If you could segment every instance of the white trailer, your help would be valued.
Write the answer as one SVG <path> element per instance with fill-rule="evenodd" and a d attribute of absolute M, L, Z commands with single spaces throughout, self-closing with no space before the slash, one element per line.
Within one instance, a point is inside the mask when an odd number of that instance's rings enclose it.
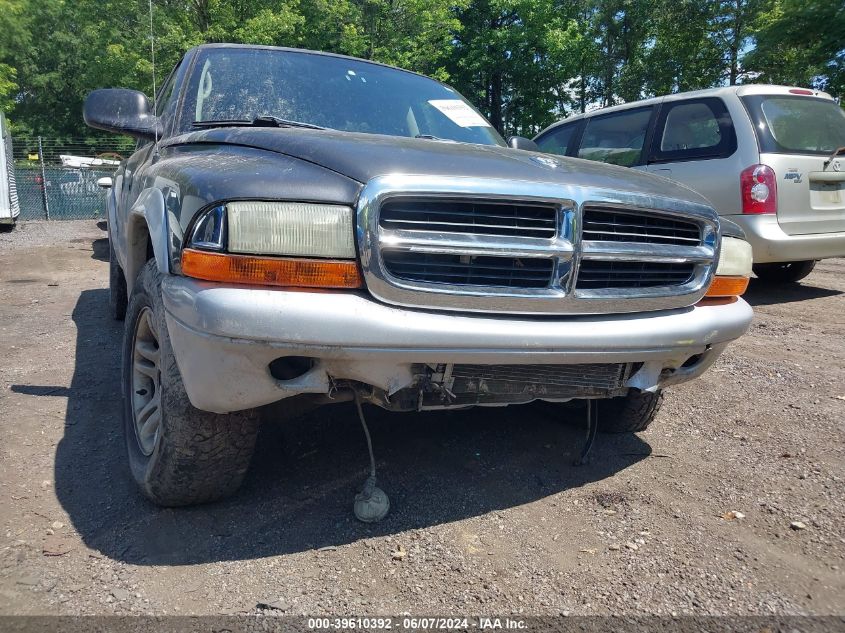
<path fill-rule="evenodd" d="M 0 227 L 12 227 L 20 214 L 20 210 L 16 187 L 11 135 L 4 115 L 0 111 Z"/>

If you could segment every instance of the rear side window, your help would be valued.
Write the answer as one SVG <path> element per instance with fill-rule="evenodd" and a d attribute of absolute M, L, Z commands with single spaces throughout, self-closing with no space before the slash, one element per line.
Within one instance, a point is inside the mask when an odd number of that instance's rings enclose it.
<path fill-rule="evenodd" d="M 567 156 L 573 147 L 573 142 L 576 137 L 576 132 L 580 122 L 573 122 L 556 128 L 541 138 L 537 139 L 536 143 L 543 152 Z"/>
<path fill-rule="evenodd" d="M 796 153 L 829 154 L 839 147 L 845 146 L 845 112 L 832 100 L 802 96 L 780 95 L 756 95 L 741 98 L 755 124 L 762 151 L 772 153 Z"/>
<path fill-rule="evenodd" d="M 661 109 L 655 139 L 655 149 L 650 162 L 663 162 L 728 157 L 736 150 L 736 137 L 731 118 L 724 103 L 719 98 L 704 98 L 693 100 L 665 103 Z"/>
<path fill-rule="evenodd" d="M 589 118 L 578 153 L 578 157 L 628 167 L 642 164 L 642 152 L 653 110 L 652 106 Z"/>

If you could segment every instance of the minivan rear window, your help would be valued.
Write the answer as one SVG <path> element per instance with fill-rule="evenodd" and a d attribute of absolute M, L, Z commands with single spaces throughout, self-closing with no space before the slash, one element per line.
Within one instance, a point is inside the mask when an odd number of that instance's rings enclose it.
<path fill-rule="evenodd" d="M 845 112 L 832 100 L 800 96 L 782 95 L 756 95 L 742 97 L 742 99 L 755 125 L 762 153 L 796 153 L 829 154 L 838 148 L 845 146 Z"/>

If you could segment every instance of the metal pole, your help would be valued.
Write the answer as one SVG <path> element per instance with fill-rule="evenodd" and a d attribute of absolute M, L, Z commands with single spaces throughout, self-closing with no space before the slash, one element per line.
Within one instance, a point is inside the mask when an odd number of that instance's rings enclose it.
<path fill-rule="evenodd" d="M 48 220 L 50 219 L 48 200 L 46 186 L 47 188 L 47 183 L 45 171 L 45 166 L 42 142 L 42 137 L 38 136 L 38 144 L 39 158 L 41 170 L 42 182 L 41 186 L 42 194 L 42 198 L 45 214 L 45 219 Z"/>

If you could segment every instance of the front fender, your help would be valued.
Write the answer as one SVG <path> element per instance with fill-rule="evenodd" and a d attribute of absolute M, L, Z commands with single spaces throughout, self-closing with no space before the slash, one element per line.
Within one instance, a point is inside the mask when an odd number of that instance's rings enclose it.
<path fill-rule="evenodd" d="M 138 273 L 148 259 L 148 245 L 152 245 L 152 250 L 160 272 L 164 274 L 170 273 L 170 256 L 168 244 L 168 222 L 162 192 L 156 188 L 146 188 L 138 197 L 129 211 L 124 240 L 126 247 L 126 259 L 124 270 L 128 291 L 131 295 Z"/>

